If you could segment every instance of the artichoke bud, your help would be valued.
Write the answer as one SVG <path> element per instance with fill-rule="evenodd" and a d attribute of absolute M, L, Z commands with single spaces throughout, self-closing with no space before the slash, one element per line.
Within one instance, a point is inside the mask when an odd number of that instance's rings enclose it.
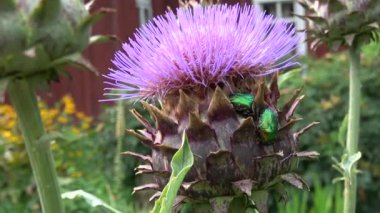
<path fill-rule="evenodd" d="M 198 6 L 166 13 L 166 18 L 156 18 L 149 27 L 141 28 L 136 36 L 137 40 L 125 45 L 125 49 L 116 53 L 114 63 L 117 68 L 111 70 L 107 77 L 117 90 L 121 91 L 114 100 L 139 98 L 148 100 L 158 98 L 160 107 L 142 101 L 144 107 L 154 121 L 154 126 L 134 109 L 132 113 L 145 129 L 127 131 L 153 150 L 151 156 L 128 152 L 127 154 L 140 158 L 146 163 L 136 169 L 136 174 L 145 174 L 154 176 L 154 183 L 149 183 L 135 188 L 134 192 L 146 189 L 163 190 L 171 174 L 170 162 L 182 143 L 182 136 L 185 132 L 194 157 L 194 164 L 187 174 L 178 195 L 178 203 L 198 203 L 209 207 L 207 212 L 227 212 L 230 202 L 234 203 L 237 199 L 252 200 L 242 205 L 242 213 L 254 202 L 261 213 L 265 211 L 265 205 L 259 205 L 257 193 L 275 188 L 285 182 L 302 189 L 308 189 L 306 183 L 293 172 L 300 158 L 315 158 L 318 154 L 314 152 L 297 152 L 297 141 L 300 135 L 313 125 L 294 133 L 291 128 L 298 120 L 293 118 L 294 112 L 302 98 L 299 90 L 282 107 L 277 104 L 280 97 L 276 71 L 296 65 L 288 60 L 276 61 L 280 58 L 286 58 L 294 49 L 298 40 L 284 22 L 274 22 L 271 17 L 250 6 L 215 5 L 210 7 L 202 7 Z M 265 47 L 267 51 L 262 51 L 261 47 Z M 156 198 L 157 192 L 151 199 Z"/>
<path fill-rule="evenodd" d="M 284 105 L 281 110 L 269 105 L 271 97 L 279 93 L 274 86 L 272 91 L 261 83 L 260 87 L 266 87 L 265 91 L 270 94 L 263 96 L 263 108 L 259 108 L 259 117 L 252 113 L 242 118 L 239 109 L 250 110 L 255 103 L 254 96 L 249 94 L 248 91 L 253 91 L 253 88 L 243 93 L 235 93 L 231 95 L 218 87 L 205 96 L 181 91 L 175 99 L 169 95 L 160 109 L 146 102 L 142 103 L 156 123 L 155 128 L 134 109 L 132 113 L 146 129 L 137 131 L 129 130 L 130 134 L 136 137 L 143 143 L 152 148 L 152 157 L 129 152 L 127 154 L 143 159 L 149 159 L 149 170 L 137 168 L 137 174 L 150 174 L 156 178 L 156 182 L 137 187 L 135 191 L 149 189 L 162 190 L 170 173 L 169 163 L 174 152 L 180 145 L 182 132 L 186 131 L 195 160 L 193 167 L 187 175 L 180 196 L 186 198 L 183 202 L 191 201 L 203 203 L 211 203 L 214 198 L 226 196 L 238 197 L 242 194 L 249 196 L 256 191 L 267 190 L 269 186 L 281 184 L 282 180 L 291 184 L 293 180 L 303 184 L 295 186 L 302 189 L 308 189 L 307 185 L 299 176 L 291 171 L 296 167 L 299 158 L 297 153 L 296 146 L 299 133 L 292 133 L 291 126 L 298 120 L 292 118 L 293 113 L 300 100 L 299 92 Z M 318 154 L 314 152 L 306 152 L 306 158 L 315 158 Z M 172 114 L 173 109 L 180 113 Z M 185 102 L 192 105 L 184 105 Z"/>
<path fill-rule="evenodd" d="M 53 80 L 59 73 L 62 66 L 68 64 L 75 64 L 85 68 L 93 68 L 88 61 L 81 57 L 81 52 L 89 45 L 90 41 L 91 26 L 104 15 L 104 11 L 98 12 L 92 15 L 89 14 L 88 7 L 80 0 L 5 0 L 0 2 L 0 79 L 5 79 L 9 80 L 18 77 L 34 77 L 38 76 L 39 81 L 46 81 Z"/>

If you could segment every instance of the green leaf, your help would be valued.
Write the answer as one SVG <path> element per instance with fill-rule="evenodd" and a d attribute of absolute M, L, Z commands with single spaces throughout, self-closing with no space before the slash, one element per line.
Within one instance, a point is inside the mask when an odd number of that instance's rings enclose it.
<path fill-rule="evenodd" d="M 339 128 L 338 136 L 338 140 L 340 144 L 344 147 L 345 146 L 345 142 L 347 133 L 348 123 L 348 114 L 346 114 Z"/>
<path fill-rule="evenodd" d="M 182 145 L 178 151 L 174 155 L 171 162 L 172 173 L 168 183 L 163 190 L 161 195 L 155 203 L 155 205 L 151 213 L 170 213 L 175 199 L 178 191 L 186 175 L 192 166 L 194 161 L 194 158 L 189 145 L 187 137 L 184 131 L 182 141 Z"/>
<path fill-rule="evenodd" d="M 293 78 L 297 76 L 301 72 L 301 68 L 296 68 L 298 69 L 294 69 L 287 72 L 283 74 L 279 75 L 278 83 L 279 87 L 283 86 L 285 82 L 289 81 L 288 80 Z"/>
<path fill-rule="evenodd" d="M 122 212 L 112 207 L 99 198 L 95 196 L 94 195 L 82 190 L 76 190 L 74 191 L 66 192 L 61 194 L 62 199 L 69 199 L 71 200 L 77 198 L 75 197 L 80 197 L 85 199 L 85 201 L 93 207 L 102 207 L 110 211 L 111 212 L 118 213 L 122 213 Z"/>

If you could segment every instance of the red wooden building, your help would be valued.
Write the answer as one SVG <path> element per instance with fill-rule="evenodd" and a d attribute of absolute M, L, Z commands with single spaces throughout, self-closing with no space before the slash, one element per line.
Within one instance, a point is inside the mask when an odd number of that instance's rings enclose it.
<path fill-rule="evenodd" d="M 85 55 L 97 68 L 101 74 L 108 72 L 108 68 L 112 66 L 111 60 L 115 51 L 121 49 L 121 43 L 127 40 L 134 32 L 137 27 L 145 22 L 153 16 L 163 14 L 167 9 L 167 7 L 176 8 L 178 5 L 178 0 L 97 0 L 92 10 L 96 10 L 103 7 L 116 9 L 114 13 L 109 14 L 96 24 L 93 30 L 94 34 L 115 34 L 120 40 L 104 44 L 100 44 L 93 46 L 86 50 Z M 103 98 L 104 79 L 101 75 L 97 76 L 89 72 L 74 69 L 70 71 L 71 78 L 61 78 L 61 82 L 52 84 L 52 90 L 42 96 L 48 103 L 52 103 L 59 99 L 65 94 L 70 94 L 74 97 L 78 110 L 83 111 L 88 114 L 95 116 L 99 114 L 101 107 L 104 103 L 98 101 Z M 252 3 L 252 0 L 221 0 L 222 3 L 227 3 L 231 4 L 240 3 Z M 279 2 L 284 1 L 293 2 L 292 0 L 278 0 Z M 269 0 L 268 3 L 273 3 L 274 0 Z"/>

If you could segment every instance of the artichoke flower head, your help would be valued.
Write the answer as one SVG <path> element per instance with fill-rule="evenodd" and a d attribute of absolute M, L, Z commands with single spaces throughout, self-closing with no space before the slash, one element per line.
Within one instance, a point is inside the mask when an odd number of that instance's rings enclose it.
<path fill-rule="evenodd" d="M 278 71 L 299 65 L 294 61 L 296 45 L 299 39 L 293 28 L 289 28 L 285 21 L 278 20 L 251 6 L 228 5 L 198 6 L 191 5 L 184 9 L 177 9 L 176 15 L 171 10 L 162 16 L 154 18 L 151 22 L 137 30 L 134 38 L 123 44 L 123 49 L 117 52 L 113 60 L 114 66 L 106 77 L 109 86 L 107 95 L 111 95 L 111 100 L 128 99 L 139 99 L 156 124 L 154 126 L 135 109 L 130 111 L 145 128 L 141 130 L 127 130 L 153 151 L 149 157 L 130 152 L 126 153 L 139 158 L 146 163 L 136 168 L 137 174 L 145 174 L 154 176 L 154 182 L 136 187 L 135 191 L 150 189 L 158 191 L 151 199 L 155 199 L 168 181 L 171 172 L 170 161 L 182 142 L 182 134 L 185 132 L 194 156 L 194 164 L 185 178 L 178 195 L 177 203 L 187 203 L 206 206 L 205 212 L 226 212 L 230 205 L 239 200 L 244 211 L 255 203 L 255 207 L 262 212 L 267 212 L 267 204 L 259 201 L 257 195 L 273 189 L 282 199 L 287 197 L 282 188 L 284 181 L 302 189 L 308 189 L 306 183 L 293 171 L 300 158 L 314 158 L 319 154 L 315 152 L 301 152 L 297 150 L 298 137 L 314 123 L 297 132 L 292 132 L 291 128 L 299 119 L 292 118 L 296 107 L 302 98 L 299 90 L 282 108 L 277 105 L 280 94 L 277 83 Z M 151 105 L 145 100 L 158 100 L 160 106 Z M 192 212 L 201 212 L 195 206 Z"/>
<path fill-rule="evenodd" d="M 92 24 L 101 18 L 107 10 L 101 10 L 90 16 L 89 11 L 92 1 L 86 5 L 80 0 L 2 0 L 0 3 L 0 83 L 0 91 L 4 90 L 8 81 L 15 78 L 27 78 L 36 80 L 37 84 L 51 80 L 56 80 L 60 72 L 62 72 L 62 66 L 68 64 L 74 64 L 85 68 L 94 69 L 88 61 L 81 57 L 81 53 L 89 44 L 102 40 L 106 40 L 106 37 L 98 36 L 90 38 Z"/>

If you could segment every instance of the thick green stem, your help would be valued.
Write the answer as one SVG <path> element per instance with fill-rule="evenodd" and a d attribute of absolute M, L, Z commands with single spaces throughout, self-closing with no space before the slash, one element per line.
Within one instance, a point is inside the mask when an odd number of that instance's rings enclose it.
<path fill-rule="evenodd" d="M 27 152 L 37 186 L 42 209 L 44 213 L 63 213 L 64 211 L 61 199 L 60 192 L 53 160 L 50 148 L 50 143 L 39 139 L 45 134 L 39 111 L 35 93 L 26 80 L 22 79 L 23 80 L 15 80 L 10 83 L 8 87 L 8 92 L 12 103 L 16 110 L 19 122 L 19 125 L 23 135 Z"/>
<path fill-rule="evenodd" d="M 360 53 L 359 49 L 355 47 L 351 47 L 349 52 L 350 64 L 350 78 L 349 101 L 348 120 L 348 124 L 346 148 L 348 155 L 350 156 L 358 152 L 359 129 L 360 125 L 360 105 L 361 101 L 360 94 L 361 86 L 359 73 L 360 71 Z M 350 180 L 346 179 L 344 185 L 345 183 L 344 196 L 344 213 L 355 213 L 356 203 L 357 184 L 356 175 L 356 164 L 351 171 L 351 176 Z"/>

